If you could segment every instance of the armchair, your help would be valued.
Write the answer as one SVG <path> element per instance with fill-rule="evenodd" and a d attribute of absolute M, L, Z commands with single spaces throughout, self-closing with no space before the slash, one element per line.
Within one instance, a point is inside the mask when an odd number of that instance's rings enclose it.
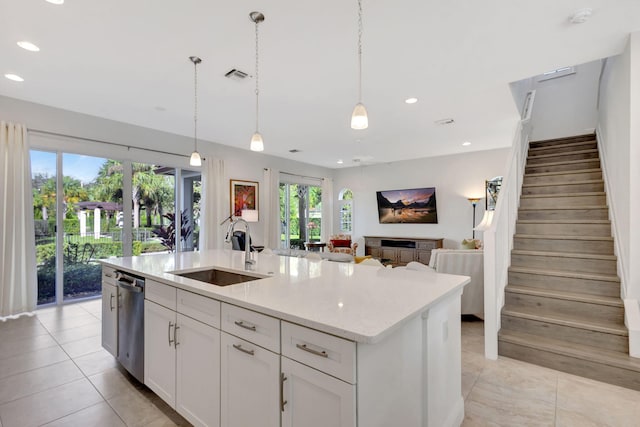
<path fill-rule="evenodd" d="M 358 243 L 354 242 L 352 244 L 351 235 L 349 234 L 339 234 L 331 236 L 327 246 L 328 251 L 334 253 L 345 253 L 350 255 L 355 256 Z"/>

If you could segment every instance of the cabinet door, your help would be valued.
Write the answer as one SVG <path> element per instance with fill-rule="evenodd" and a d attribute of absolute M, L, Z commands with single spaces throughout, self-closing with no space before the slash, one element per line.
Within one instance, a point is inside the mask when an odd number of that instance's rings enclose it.
<path fill-rule="evenodd" d="M 431 253 L 430 249 L 429 251 L 420 250 L 418 251 L 417 252 L 417 261 L 423 264 L 428 265 L 430 261 Z"/>
<path fill-rule="evenodd" d="M 282 427 L 354 427 L 356 423 L 355 394 L 355 386 L 347 383 L 282 356 L 283 389 L 281 398 L 286 401 L 282 415 Z"/>
<path fill-rule="evenodd" d="M 388 260 L 393 263 L 396 263 L 397 259 L 397 252 L 395 248 L 388 248 L 382 247 L 381 250 L 381 258 L 387 260 Z"/>
<path fill-rule="evenodd" d="M 111 354 L 115 357 L 117 357 L 117 352 L 118 308 L 117 287 L 103 281 L 102 284 L 102 346 Z"/>
<path fill-rule="evenodd" d="M 177 318 L 178 328 L 176 332 L 176 348 L 177 352 L 176 379 L 177 383 L 176 400 L 176 410 L 195 426 L 219 426 L 220 402 L 220 331 L 212 327 L 178 313 Z"/>
<path fill-rule="evenodd" d="M 270 351 L 221 331 L 221 426 L 226 427 L 245 427 L 249 426 L 276 427 L 280 426 L 280 419 L 279 394 L 280 356 Z"/>
<path fill-rule="evenodd" d="M 415 260 L 415 250 L 413 249 L 404 249 L 400 248 L 399 250 L 398 248 L 398 264 L 401 265 L 406 265 L 406 264 Z"/>
<path fill-rule="evenodd" d="M 144 321 L 144 341 L 145 345 L 144 360 L 144 383 L 174 409 L 175 408 L 176 386 L 176 353 L 174 345 L 176 320 L 176 312 L 145 299 Z"/>

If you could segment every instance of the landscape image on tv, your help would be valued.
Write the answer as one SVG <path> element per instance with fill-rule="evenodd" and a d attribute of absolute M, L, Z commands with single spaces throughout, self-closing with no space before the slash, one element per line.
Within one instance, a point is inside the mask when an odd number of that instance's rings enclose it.
<path fill-rule="evenodd" d="M 400 190 L 380 191 L 377 192 L 377 200 L 379 219 L 380 224 L 395 223 L 437 223 L 436 196 L 435 187 L 424 188 Z"/>

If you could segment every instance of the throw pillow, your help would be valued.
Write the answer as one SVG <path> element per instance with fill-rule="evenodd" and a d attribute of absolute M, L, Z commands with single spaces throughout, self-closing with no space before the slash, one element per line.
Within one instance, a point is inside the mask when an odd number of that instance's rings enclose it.
<path fill-rule="evenodd" d="M 464 249 L 477 249 L 477 239 L 464 239 L 461 244 L 461 248 Z"/>
<path fill-rule="evenodd" d="M 330 241 L 334 248 L 335 247 L 347 247 L 347 248 L 351 246 L 351 240 L 336 240 L 332 239 Z"/>

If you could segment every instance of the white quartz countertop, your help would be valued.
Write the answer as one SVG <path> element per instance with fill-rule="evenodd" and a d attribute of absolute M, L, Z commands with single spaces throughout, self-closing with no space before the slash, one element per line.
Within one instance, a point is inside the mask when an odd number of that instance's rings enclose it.
<path fill-rule="evenodd" d="M 172 254 L 157 254 L 101 260 L 103 264 L 199 294 L 362 343 L 376 343 L 414 316 L 424 312 L 451 294 L 460 291 L 469 281 L 470 277 L 410 270 L 400 268 L 390 269 L 363 265 L 266 254 L 254 254 L 256 262 L 251 271 L 244 271 L 244 252 L 229 250 L 212 250 L 200 252 L 187 252 Z M 263 279 L 222 287 L 179 276 L 171 273 L 202 270 L 212 267 L 262 277 Z"/>

